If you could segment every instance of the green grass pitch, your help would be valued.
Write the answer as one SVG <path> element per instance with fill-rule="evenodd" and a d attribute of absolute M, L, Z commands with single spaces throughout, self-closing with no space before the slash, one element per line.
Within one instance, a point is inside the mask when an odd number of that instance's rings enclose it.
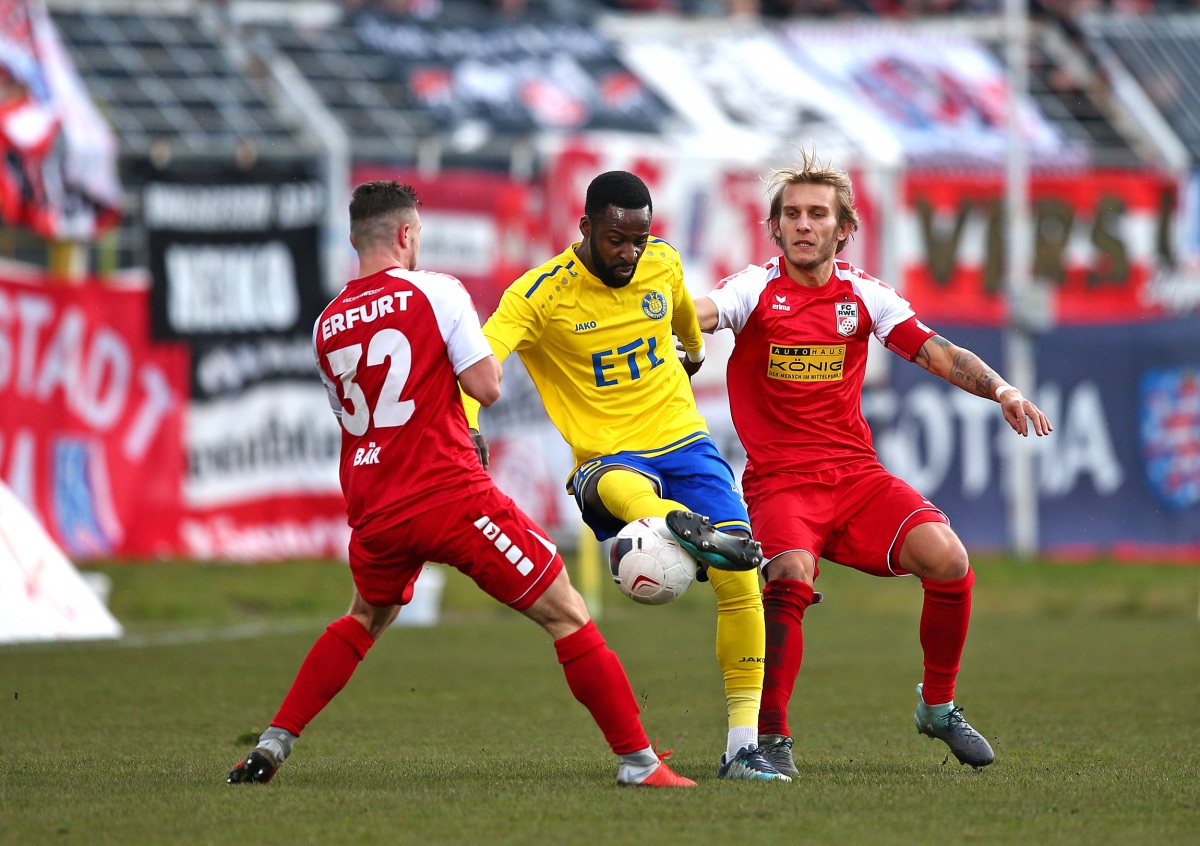
<path fill-rule="evenodd" d="M 166 564 L 99 568 L 113 577 L 112 609 L 129 630 L 125 643 L 0 647 L 0 844 L 504 844 L 1089 844 L 1196 844 L 1200 838 L 1200 569 L 1184 567 L 1020 564 L 980 559 L 972 627 L 958 689 L 958 704 L 997 750 L 996 764 L 977 773 L 948 759 L 944 745 L 917 735 L 911 717 L 921 668 L 917 637 L 920 589 L 915 580 L 880 580 L 828 565 L 818 581 L 828 600 L 806 615 L 807 656 L 790 712 L 800 776 L 793 784 L 724 783 L 714 777 L 724 738 L 724 703 L 713 651 L 715 601 L 705 584 L 664 608 L 637 607 L 606 583 L 601 629 L 626 664 L 651 738 L 674 750 L 673 767 L 701 783 L 695 791 L 634 791 L 615 786 L 615 763 L 595 726 L 567 691 L 548 636 L 515 613 L 493 606 L 464 577 L 449 574 L 442 624 L 428 629 L 398 628 L 382 638 L 341 695 L 309 728 L 272 784 L 228 787 L 223 779 L 272 716 L 310 642 L 348 604 L 349 575 L 337 564 L 288 564 L 247 567 Z"/>

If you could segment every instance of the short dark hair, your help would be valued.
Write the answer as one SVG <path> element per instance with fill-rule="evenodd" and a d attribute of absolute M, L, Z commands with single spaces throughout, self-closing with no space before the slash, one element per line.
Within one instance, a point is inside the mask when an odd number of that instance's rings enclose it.
<path fill-rule="evenodd" d="M 590 219 L 596 219 L 610 206 L 625 209 L 635 209 L 648 208 L 652 214 L 653 209 L 650 193 L 644 182 L 635 174 L 625 171 L 610 171 L 601 174 L 592 180 L 587 190 L 585 202 L 585 215 Z"/>
<path fill-rule="evenodd" d="M 391 180 L 375 180 L 362 183 L 355 188 L 349 206 L 351 244 L 359 251 L 372 248 L 382 241 L 390 240 L 395 234 L 394 226 L 406 218 L 411 222 L 416 221 L 415 211 L 419 201 L 412 186 Z"/>
<path fill-rule="evenodd" d="M 362 183 L 355 188 L 349 207 L 350 219 L 351 223 L 376 217 L 393 212 L 413 210 L 419 203 L 414 187 L 399 183 L 394 180 L 374 180 Z"/>

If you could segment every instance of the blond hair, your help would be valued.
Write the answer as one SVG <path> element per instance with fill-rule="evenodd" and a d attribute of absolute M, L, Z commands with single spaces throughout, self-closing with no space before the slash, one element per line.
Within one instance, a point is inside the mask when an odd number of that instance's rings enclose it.
<path fill-rule="evenodd" d="M 847 173 L 819 160 L 814 147 L 811 151 L 799 146 L 800 161 L 796 166 L 772 170 L 767 180 L 767 192 L 770 196 L 769 216 L 763 221 L 773 242 L 779 247 L 783 248 L 783 239 L 774 233 L 773 226 L 780 218 L 782 211 L 782 195 L 786 187 L 800 184 L 825 185 L 834 187 L 838 225 L 849 222 L 851 235 L 859 227 L 859 215 L 854 207 L 853 184 Z M 850 238 L 838 242 L 837 252 L 841 252 Z"/>

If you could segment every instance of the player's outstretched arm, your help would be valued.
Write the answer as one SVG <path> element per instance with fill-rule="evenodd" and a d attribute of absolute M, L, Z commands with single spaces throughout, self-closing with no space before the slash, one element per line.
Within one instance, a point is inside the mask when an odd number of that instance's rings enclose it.
<path fill-rule="evenodd" d="M 1020 435 L 1028 436 L 1030 422 L 1035 433 L 1041 437 L 1054 430 L 1046 415 L 1034 404 L 1023 396 L 1020 390 L 1009 384 L 975 354 L 969 350 L 955 345 L 939 335 L 933 335 L 923 345 L 914 360 L 924 368 L 963 390 L 998 402 L 1009 425 Z"/>
<path fill-rule="evenodd" d="M 716 330 L 719 316 L 717 306 L 710 297 L 702 297 L 695 300 L 695 309 L 700 328 L 702 332 L 711 333 Z"/>

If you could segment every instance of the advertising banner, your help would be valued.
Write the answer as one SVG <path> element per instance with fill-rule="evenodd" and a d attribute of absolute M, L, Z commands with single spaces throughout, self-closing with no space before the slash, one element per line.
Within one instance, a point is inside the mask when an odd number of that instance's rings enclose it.
<path fill-rule="evenodd" d="M 1045 296 L 1041 319 L 1048 323 L 1078 323 L 1162 317 L 1175 310 L 1175 300 L 1166 296 L 1168 286 L 1159 271 L 1174 263 L 1171 231 L 1177 188 L 1175 180 L 1152 171 L 1093 171 L 1065 175 L 1034 175 L 1030 188 L 1034 281 Z M 1003 173 L 967 174 L 910 173 L 905 176 L 902 229 L 898 239 L 904 276 L 901 290 L 923 317 L 993 325 L 1004 323 L 1008 311 L 1003 293 L 1005 225 Z"/>
<path fill-rule="evenodd" d="M 527 133 L 532 131 L 573 129 L 657 132 L 671 116 L 671 110 L 618 60 L 608 39 L 593 27 L 568 21 L 540 22 L 507 22 L 481 17 L 473 24 L 460 26 L 430 21 L 386 17 L 368 10 L 356 14 L 352 24 L 362 52 L 382 60 L 383 82 L 394 82 L 389 88 L 399 99 L 395 107 L 426 111 L 444 131 L 475 127 L 485 133 Z"/>
<path fill-rule="evenodd" d="M 1008 154 L 1007 87 L 1004 66 L 984 45 L 965 35 L 947 33 L 917 33 L 878 25 L 837 28 L 794 25 L 785 28 L 786 39 L 796 60 L 828 83 L 844 89 L 846 100 L 859 102 L 878 116 L 899 140 L 908 161 L 912 166 L 1003 165 Z M 1086 164 L 1087 152 L 1081 145 L 1069 145 L 1030 100 L 1025 102 L 1020 114 L 1021 127 L 1032 162 L 1059 166 Z"/>
<path fill-rule="evenodd" d="M 150 339 L 146 291 L 108 286 L 95 281 L 79 286 L 27 284 L 0 277 L 0 474 L 17 497 L 38 516 L 54 540 L 75 560 L 118 556 L 150 557 L 175 553 L 178 547 L 177 529 L 182 508 L 181 493 L 185 470 L 183 431 L 188 394 L 188 351 L 179 344 L 156 343 Z"/>
<path fill-rule="evenodd" d="M 159 169 L 146 162 L 142 195 L 142 217 L 146 228 L 151 279 L 152 326 L 156 337 L 195 341 L 307 335 L 326 302 L 321 283 L 318 247 L 325 214 L 326 193 L 313 163 L 260 162 L 246 169 L 224 161 L 179 161 Z"/>
<path fill-rule="evenodd" d="M 1035 441 L 1041 548 L 1048 554 L 1073 558 L 1101 554 L 1137 559 L 1200 560 L 1200 345 L 1200 321 L 1194 318 L 1140 323 L 1058 327 L 1037 340 L 1038 386 L 1029 396 L 1048 414 L 1056 431 Z M 882 461 L 945 511 L 968 547 L 1002 549 L 1008 542 L 1008 526 L 1005 457 L 1020 438 L 1006 425 L 994 402 L 971 396 L 916 367 L 899 362 L 890 368 L 890 385 L 865 391 L 864 405 Z M 997 366 L 1004 361 L 1000 330 L 934 323 L 933 329 Z"/>
<path fill-rule="evenodd" d="M 365 164 L 354 167 L 351 181 L 356 185 L 369 180 L 393 180 L 413 186 L 419 199 L 422 224 L 419 267 L 458 277 L 470 293 L 482 317 L 486 318 L 495 308 L 505 288 L 532 265 L 542 260 L 532 241 L 537 235 L 533 217 L 533 193 L 528 183 L 516 181 L 502 174 L 483 170 L 444 170 L 432 176 L 411 169 Z"/>
<path fill-rule="evenodd" d="M 328 195 L 312 162 L 259 162 L 246 169 L 224 161 L 188 162 L 157 168 L 146 164 L 142 192 L 152 282 L 149 306 L 156 336 L 186 341 L 191 353 L 191 394 L 182 441 L 187 456 L 186 473 L 179 482 L 183 514 L 179 522 L 180 553 L 190 557 L 242 560 L 344 556 L 349 535 L 337 475 L 340 432 L 316 372 L 311 345 L 312 325 L 329 299 L 323 289 L 319 248 Z"/>
<path fill-rule="evenodd" d="M 1169 248 L 1156 267 L 1147 285 L 1144 298 L 1147 304 L 1173 315 L 1195 314 L 1200 311 L 1200 170 L 1194 170 L 1181 177 L 1178 193 L 1178 203 L 1174 213 L 1169 219 L 1170 233 L 1165 240 Z"/>

